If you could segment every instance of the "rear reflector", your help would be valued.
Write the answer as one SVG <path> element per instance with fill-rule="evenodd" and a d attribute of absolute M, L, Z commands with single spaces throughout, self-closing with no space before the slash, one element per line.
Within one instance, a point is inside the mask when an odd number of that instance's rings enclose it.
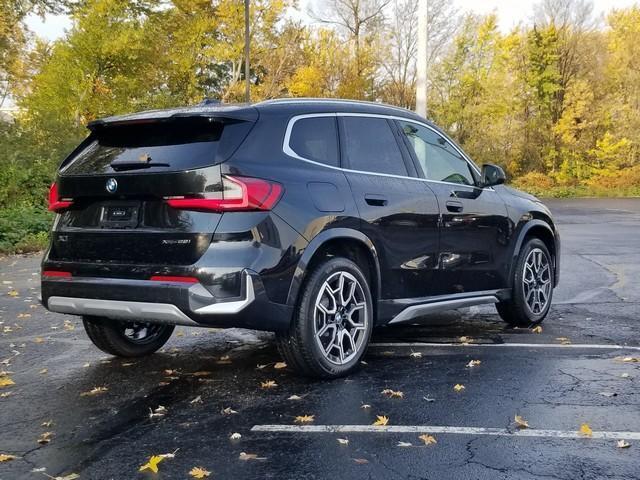
<path fill-rule="evenodd" d="M 72 276 L 71 272 L 63 271 L 48 270 L 44 270 L 43 272 L 42 270 L 42 276 L 47 277 L 71 278 Z"/>
<path fill-rule="evenodd" d="M 171 282 L 192 283 L 198 283 L 199 281 L 196 277 L 178 276 L 153 276 L 149 279 L 153 281 L 166 282 Z"/>
<path fill-rule="evenodd" d="M 233 176 L 223 176 L 223 191 L 203 197 L 171 197 L 164 199 L 172 207 L 178 209 L 212 212 L 237 211 L 262 211 L 271 210 L 282 196 L 282 186 L 277 183 L 261 179 Z"/>
<path fill-rule="evenodd" d="M 60 199 L 58 192 L 57 183 L 53 183 L 50 187 L 48 197 L 48 210 L 56 212 L 59 212 L 69 207 L 73 204 L 73 199 Z"/>

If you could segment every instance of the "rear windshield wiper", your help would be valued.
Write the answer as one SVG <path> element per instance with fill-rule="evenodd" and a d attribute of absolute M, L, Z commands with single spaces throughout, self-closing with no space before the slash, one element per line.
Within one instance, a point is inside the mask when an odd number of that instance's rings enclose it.
<path fill-rule="evenodd" d="M 111 168 L 116 171 L 130 170 L 139 169 L 144 169 L 152 167 L 170 167 L 170 164 L 161 162 L 153 162 L 150 156 L 146 156 L 138 160 L 128 160 L 114 161 L 110 163 Z"/>

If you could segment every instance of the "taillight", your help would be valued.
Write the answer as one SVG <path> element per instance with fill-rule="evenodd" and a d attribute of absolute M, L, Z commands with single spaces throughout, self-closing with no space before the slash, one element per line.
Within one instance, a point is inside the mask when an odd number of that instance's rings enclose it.
<path fill-rule="evenodd" d="M 53 183 L 50 187 L 48 197 L 48 210 L 56 212 L 59 212 L 69 207 L 73 204 L 73 199 L 60 199 L 58 191 L 57 183 Z"/>
<path fill-rule="evenodd" d="M 45 277 L 69 278 L 73 277 L 72 276 L 71 272 L 65 271 L 47 270 L 43 270 L 42 272 L 42 276 Z"/>
<path fill-rule="evenodd" d="M 199 281 L 196 277 L 178 276 L 170 276 L 158 275 L 156 276 L 150 276 L 150 280 L 154 281 L 163 282 L 168 282 L 189 283 L 198 283 Z"/>
<path fill-rule="evenodd" d="M 277 183 L 261 179 L 233 176 L 222 176 L 223 187 L 222 192 L 207 194 L 201 197 L 168 197 L 164 199 L 171 207 L 179 209 L 212 212 L 269 210 L 273 208 L 282 195 L 282 186 Z"/>

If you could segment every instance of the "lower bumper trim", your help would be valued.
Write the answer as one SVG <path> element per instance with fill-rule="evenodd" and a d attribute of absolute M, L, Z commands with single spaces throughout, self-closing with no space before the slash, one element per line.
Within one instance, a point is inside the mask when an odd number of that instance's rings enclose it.
<path fill-rule="evenodd" d="M 191 319 L 173 304 L 126 301 L 118 300 L 102 300 L 98 299 L 51 296 L 48 300 L 47 308 L 54 312 L 77 315 L 87 315 L 100 316 L 120 320 L 143 321 L 168 324 L 192 326 L 199 326 L 199 324 Z"/>

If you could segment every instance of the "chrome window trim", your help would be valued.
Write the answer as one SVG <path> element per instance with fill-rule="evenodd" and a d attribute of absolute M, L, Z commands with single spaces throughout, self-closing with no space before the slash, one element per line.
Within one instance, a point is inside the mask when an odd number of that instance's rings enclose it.
<path fill-rule="evenodd" d="M 453 185 L 457 187 L 465 187 L 473 189 L 480 189 L 490 191 L 496 191 L 491 187 L 482 187 L 475 185 L 467 185 L 451 182 L 439 181 L 430 179 L 364 171 L 350 169 L 328 165 L 308 159 L 299 155 L 291 148 L 290 143 L 291 133 L 294 125 L 298 120 L 310 118 L 327 117 L 360 117 L 379 118 L 403 121 L 417 124 L 426 128 L 441 136 L 437 130 L 425 123 L 410 118 L 391 115 L 367 113 L 345 112 L 331 112 L 329 113 L 314 113 L 297 115 L 289 119 L 285 133 L 282 150 L 287 155 L 305 162 L 331 169 L 352 173 L 404 179 L 449 185 Z M 477 166 L 468 158 L 464 152 L 451 142 L 447 138 L 443 137 L 445 141 L 453 147 L 475 172 L 476 171 L 480 176 L 481 172 Z"/>

